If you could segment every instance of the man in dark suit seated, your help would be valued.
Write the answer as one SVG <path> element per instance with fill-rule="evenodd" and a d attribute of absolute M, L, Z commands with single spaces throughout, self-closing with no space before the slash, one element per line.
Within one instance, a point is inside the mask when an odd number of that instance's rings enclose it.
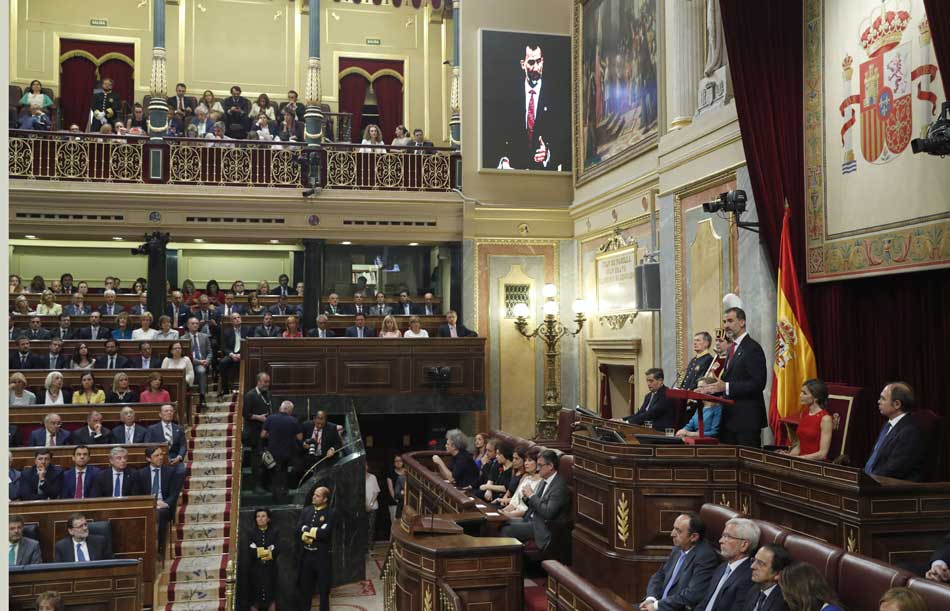
<path fill-rule="evenodd" d="M 199 331 L 206 334 L 213 339 L 217 337 L 220 321 L 216 307 L 207 294 L 202 294 L 198 299 L 198 308 L 192 315 L 199 320 Z"/>
<path fill-rule="evenodd" d="M 195 97 L 186 95 L 187 87 L 183 82 L 176 85 L 176 95 L 167 98 L 168 107 L 170 112 L 179 111 L 185 116 L 193 115 L 198 104 Z"/>
<path fill-rule="evenodd" d="M 135 411 L 132 407 L 126 406 L 120 411 L 120 417 L 122 424 L 115 427 L 112 431 L 112 444 L 130 444 L 145 443 L 147 435 L 147 427 L 136 423 L 136 415 Z"/>
<path fill-rule="evenodd" d="M 762 546 L 757 552 L 752 562 L 752 582 L 757 585 L 749 593 L 743 611 L 790 611 L 782 595 L 782 590 L 778 583 L 781 572 L 794 561 L 785 547 L 779 544 L 770 543 Z"/>
<path fill-rule="evenodd" d="M 425 140 L 424 131 L 418 127 L 413 130 L 413 138 L 410 147 L 413 151 L 412 152 L 417 154 L 424 153 L 433 153 L 434 146 L 433 142 Z"/>
<path fill-rule="evenodd" d="M 59 497 L 63 499 L 80 499 L 93 497 L 95 481 L 100 472 L 97 467 L 89 465 L 90 453 L 89 448 L 85 445 L 77 445 L 73 453 L 73 467 L 65 471 L 62 478 L 63 483 Z"/>
<path fill-rule="evenodd" d="M 335 334 L 333 330 L 328 328 L 328 316 L 325 314 L 321 314 L 316 318 L 317 326 L 307 332 L 307 337 L 330 338 L 335 337 Z"/>
<path fill-rule="evenodd" d="M 30 319 L 29 324 L 29 328 L 22 337 L 24 337 L 34 341 L 42 341 L 49 340 L 52 336 L 50 331 L 46 329 L 42 325 L 42 317 L 34 315 Z"/>
<path fill-rule="evenodd" d="M 417 308 L 410 300 L 408 291 L 404 290 L 399 292 L 397 305 L 392 312 L 397 315 L 409 316 L 418 314 Z"/>
<path fill-rule="evenodd" d="M 116 315 L 125 310 L 121 304 L 116 304 L 116 292 L 110 288 L 103 292 L 104 303 L 97 310 L 104 316 L 109 316 Z"/>
<path fill-rule="evenodd" d="M 455 311 L 451 310 L 446 313 L 446 324 L 441 325 L 438 330 L 438 337 L 477 337 L 477 333 L 469 329 L 462 324 L 458 322 L 458 317 Z"/>
<path fill-rule="evenodd" d="M 62 352 L 63 340 L 56 336 L 50 340 L 49 352 L 45 359 L 43 368 L 53 370 L 61 370 L 69 368 L 69 360 Z"/>
<path fill-rule="evenodd" d="M 117 340 L 109 338 L 105 344 L 105 354 L 96 358 L 93 366 L 97 369 L 125 369 L 130 367 L 130 363 L 126 357 L 118 353 Z"/>
<path fill-rule="evenodd" d="M 8 488 L 9 500 L 12 501 L 20 500 L 20 480 L 22 473 L 11 466 L 8 469 Z M 15 433 L 11 433 L 11 438 L 12 438 Z"/>
<path fill-rule="evenodd" d="M 910 385 L 904 382 L 894 382 L 886 385 L 879 396 L 878 405 L 879 411 L 887 420 L 882 429 L 864 469 L 867 474 L 882 476 L 912 481 L 921 481 L 926 450 L 921 432 L 911 413 L 914 407 L 914 393 Z"/>
<path fill-rule="evenodd" d="M 221 393 L 230 393 L 232 373 L 239 370 L 243 345 L 247 335 L 246 331 L 243 327 L 240 313 L 233 311 L 230 315 L 231 326 L 223 329 L 220 347 L 222 355 L 218 367 L 221 378 Z"/>
<path fill-rule="evenodd" d="M 386 303 L 386 297 L 385 293 L 378 290 L 375 296 L 376 301 L 375 305 L 370 308 L 370 316 L 385 316 L 393 314 L 393 308 Z"/>
<path fill-rule="evenodd" d="M 288 303 L 287 295 L 279 295 L 277 303 L 269 308 L 267 311 L 276 316 L 300 315 L 297 307 Z"/>
<path fill-rule="evenodd" d="M 752 552 L 757 548 L 760 537 L 760 530 L 757 524 L 751 520 L 743 518 L 732 518 L 727 523 L 719 540 L 721 557 L 724 561 L 713 574 L 710 580 L 706 595 L 694 611 L 731 611 L 744 609 L 747 598 L 754 585 L 751 578 Z M 754 592 L 753 596 L 757 596 L 758 592 Z"/>
<path fill-rule="evenodd" d="M 652 422 L 652 428 L 659 431 L 663 431 L 668 428 L 675 428 L 677 424 L 676 419 L 676 402 L 666 397 L 667 388 L 664 383 L 664 371 L 659 368 L 651 368 L 646 371 L 645 376 L 647 387 L 650 392 L 646 395 L 640 408 L 636 413 L 622 419 L 628 423 L 638 425 L 643 425 L 647 422 Z"/>
<path fill-rule="evenodd" d="M 346 309 L 345 313 L 353 315 L 360 313 L 368 314 L 370 308 L 364 303 L 364 292 L 358 291 L 353 294 L 353 304 Z"/>
<path fill-rule="evenodd" d="M 102 416 L 100 412 L 93 410 L 87 415 L 87 425 L 76 430 L 71 435 L 69 440 L 70 444 L 83 445 L 107 444 L 112 441 L 111 430 L 102 425 Z"/>
<path fill-rule="evenodd" d="M 104 340 L 111 337 L 110 331 L 106 326 L 102 325 L 101 318 L 101 313 L 97 311 L 90 312 L 90 322 L 89 326 L 80 328 L 77 333 L 77 339 L 84 340 Z"/>
<path fill-rule="evenodd" d="M 43 369 L 45 365 L 41 357 L 30 352 L 30 341 L 27 337 L 21 336 L 17 341 L 17 350 L 11 351 L 9 363 L 11 369 Z"/>
<path fill-rule="evenodd" d="M 229 320 L 232 313 L 244 314 L 244 305 L 234 303 L 234 294 L 228 291 L 225 295 L 225 303 L 217 306 L 216 309 L 219 320 Z"/>
<path fill-rule="evenodd" d="M 538 549 L 544 550 L 551 541 L 551 534 L 547 522 L 565 522 L 570 515 L 571 503 L 571 496 L 566 480 L 558 475 L 558 455 L 554 450 L 546 449 L 541 452 L 536 461 L 539 475 L 542 479 L 536 490 L 529 484 L 522 489 L 523 499 L 528 509 L 522 518 L 512 518 L 501 530 L 502 535 L 516 538 L 523 542 L 533 540 Z"/>
<path fill-rule="evenodd" d="M 342 315 L 346 313 L 344 307 L 339 302 L 338 294 L 334 292 L 329 294 L 325 305 L 323 306 L 322 313 L 331 316 Z"/>
<path fill-rule="evenodd" d="M 272 295 L 279 295 L 288 296 L 297 294 L 294 288 L 289 286 L 290 280 L 288 274 L 280 274 L 278 281 L 278 285 L 271 292 Z"/>
<path fill-rule="evenodd" d="M 162 357 L 153 355 L 153 351 L 150 342 L 143 341 L 139 343 L 140 355 L 132 359 L 130 364 L 132 367 L 144 369 L 160 369 L 162 364 Z"/>
<path fill-rule="evenodd" d="M 178 497 L 181 491 L 182 479 L 174 468 L 165 464 L 166 450 L 164 446 L 154 446 L 146 449 L 145 454 L 148 464 L 133 473 L 134 487 L 143 494 L 150 494 L 156 498 L 156 506 L 158 533 L 158 551 L 163 551 L 166 538 L 166 531 L 174 513 Z"/>
<path fill-rule="evenodd" d="M 718 565 L 718 558 L 714 549 L 705 540 L 705 525 L 696 512 L 688 512 L 678 516 L 675 520 L 670 534 L 674 548 L 664 565 L 649 580 L 645 599 L 639 606 L 639 611 L 680 611 L 695 606 L 705 594 L 712 574 Z"/>
<path fill-rule="evenodd" d="M 165 307 L 165 315 L 170 316 L 172 327 L 176 328 L 185 326 L 187 318 L 190 314 L 189 308 L 184 304 L 182 291 L 175 291 L 171 292 L 171 301 Z"/>
<path fill-rule="evenodd" d="M 50 450 L 44 448 L 36 451 L 34 457 L 34 466 L 24 469 L 20 477 L 19 498 L 25 501 L 54 499 L 59 497 L 62 485 L 63 470 L 58 466 L 51 464 L 52 455 Z"/>
<path fill-rule="evenodd" d="M 136 488 L 132 473 L 127 467 L 128 451 L 122 447 L 113 447 L 109 457 L 110 467 L 103 470 L 97 475 L 93 490 L 93 496 L 99 498 L 117 498 L 136 495 L 142 493 Z"/>
<path fill-rule="evenodd" d="M 63 538 L 56 542 L 54 548 L 54 562 L 83 562 L 112 559 L 113 555 L 104 537 L 89 534 L 88 524 L 84 515 L 80 513 L 74 513 L 68 517 L 66 525 L 69 536 Z"/>
<path fill-rule="evenodd" d="M 439 314 L 438 306 L 433 301 L 435 296 L 430 292 L 426 292 L 423 297 L 423 303 L 419 306 L 418 311 L 420 316 L 430 316 Z"/>
<path fill-rule="evenodd" d="M 8 519 L 9 525 L 9 541 L 10 547 L 9 556 L 11 559 L 10 566 L 22 566 L 43 563 L 42 552 L 38 541 L 23 536 L 23 528 L 25 524 L 24 518 L 19 515 L 10 515 Z"/>
<path fill-rule="evenodd" d="M 175 412 L 174 406 L 167 404 L 160 407 L 160 421 L 148 427 L 146 442 L 153 443 L 168 443 L 168 448 L 169 465 L 173 466 L 180 474 L 184 474 L 184 460 L 186 456 L 187 446 L 183 427 L 174 422 Z"/>
<path fill-rule="evenodd" d="M 59 327 L 52 332 L 52 337 L 62 340 L 69 340 L 74 338 L 74 331 L 71 326 L 71 316 L 65 312 L 59 316 Z"/>
<path fill-rule="evenodd" d="M 143 291 L 143 292 L 139 294 L 139 303 L 131 307 L 129 311 L 130 315 L 136 316 L 140 316 L 149 311 L 147 301 L 147 291 Z"/>
<path fill-rule="evenodd" d="M 927 571 L 925 577 L 930 580 L 946 584 L 950 583 L 950 567 L 947 566 L 950 564 L 950 533 L 944 537 L 942 544 L 936 549 L 931 557 L 931 562 Z"/>
<path fill-rule="evenodd" d="M 273 324 L 273 315 L 269 311 L 264 313 L 262 323 L 262 325 L 255 327 L 253 335 L 255 337 L 280 337 L 281 333 L 281 329 L 277 326 Z"/>
<path fill-rule="evenodd" d="M 740 307 L 726 309 L 723 320 L 723 328 L 734 343 L 730 345 L 725 368 L 720 381 L 713 384 L 700 384 L 696 390 L 705 394 L 724 394 L 726 398 L 735 400 L 734 404 L 723 408 L 720 430 L 720 440 L 725 443 L 755 447 L 761 447 L 761 431 L 768 423 L 763 393 L 767 378 L 767 366 L 764 352 L 760 344 L 750 337 L 746 330 L 746 313 Z"/>
<path fill-rule="evenodd" d="M 31 432 L 29 440 L 29 447 L 48 447 L 66 445 L 71 433 L 62 429 L 62 420 L 58 413 L 50 413 L 44 416 L 43 424 L 43 428 L 37 429 Z"/>
<path fill-rule="evenodd" d="M 367 337 L 376 337 L 376 331 L 371 327 L 367 327 L 365 324 L 365 314 L 357 314 L 355 317 L 355 324 L 352 326 L 347 328 L 345 336 L 348 337 L 360 338 Z"/>

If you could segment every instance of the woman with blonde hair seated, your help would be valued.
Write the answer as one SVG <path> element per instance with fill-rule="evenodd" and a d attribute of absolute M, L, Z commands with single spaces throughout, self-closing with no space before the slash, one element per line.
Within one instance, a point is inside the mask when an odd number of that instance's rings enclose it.
<path fill-rule="evenodd" d="M 375 145 L 377 146 L 360 147 L 357 152 L 366 153 L 385 153 L 384 143 L 379 125 L 374 124 L 370 124 L 364 129 L 363 138 L 361 144 L 366 145 Z"/>
<path fill-rule="evenodd" d="M 204 105 L 209 114 L 216 112 L 223 115 L 224 111 L 220 102 L 216 100 L 215 96 L 211 90 L 205 90 L 198 105 Z"/>
<path fill-rule="evenodd" d="M 265 93 L 261 93 L 252 105 L 250 112 L 248 116 L 253 120 L 257 119 L 261 115 L 265 115 L 272 122 L 276 122 L 276 118 L 273 107 L 270 103 L 269 96 Z"/>
<path fill-rule="evenodd" d="M 285 338 L 300 338 L 304 336 L 298 326 L 298 321 L 297 316 L 291 315 L 286 318 L 286 330 L 282 332 L 281 336 Z"/>
<path fill-rule="evenodd" d="M 131 337 L 132 340 L 145 341 L 150 341 L 156 339 L 158 332 L 156 329 L 151 328 L 153 317 L 151 313 L 146 311 L 141 314 L 140 321 L 140 328 L 133 330 Z"/>
<path fill-rule="evenodd" d="M 47 376 L 44 383 L 45 391 L 44 405 L 61 405 L 68 402 L 68 398 L 63 390 L 64 380 L 63 374 L 58 371 L 51 371 Z"/>
<path fill-rule="evenodd" d="M 47 288 L 41 293 L 41 302 L 36 309 L 36 313 L 41 316 L 58 316 L 62 314 L 63 308 L 61 304 L 55 302 L 55 297 L 53 291 Z"/>
<path fill-rule="evenodd" d="M 106 398 L 106 403 L 135 403 L 139 402 L 139 393 L 131 388 L 130 381 L 127 373 L 120 371 L 114 375 L 112 387 Z"/>
<path fill-rule="evenodd" d="M 379 335 L 380 338 L 397 338 L 401 337 L 401 332 L 399 331 L 397 322 L 393 315 L 387 315 L 382 322 L 381 329 Z"/>
<path fill-rule="evenodd" d="M 878 611 L 927 611 L 928 608 L 922 596 L 918 593 L 906 587 L 893 587 L 884 593 L 879 602 L 880 606 Z"/>
<path fill-rule="evenodd" d="M 96 388 L 95 377 L 93 371 L 87 371 L 82 374 L 80 381 L 80 389 L 73 392 L 72 404 L 100 404 L 105 403 L 105 394 L 103 390 Z"/>
<path fill-rule="evenodd" d="M 10 377 L 9 406 L 24 405 L 32 405 L 36 404 L 36 397 L 34 393 L 26 388 L 27 384 L 26 376 L 19 372 L 15 372 Z"/>

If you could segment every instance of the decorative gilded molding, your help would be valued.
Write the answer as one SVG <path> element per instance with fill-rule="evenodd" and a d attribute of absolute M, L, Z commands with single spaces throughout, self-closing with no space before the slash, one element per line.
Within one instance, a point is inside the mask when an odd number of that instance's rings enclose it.
<path fill-rule="evenodd" d="M 747 495 L 743 495 L 741 503 L 741 513 L 747 517 L 750 515 L 749 498 Z"/>
<path fill-rule="evenodd" d="M 321 62 L 320 58 L 314 57 L 309 57 L 308 61 L 306 87 L 305 94 L 306 104 L 309 106 L 316 106 L 320 104 L 322 95 L 321 88 Z"/>
<path fill-rule="evenodd" d="M 856 535 L 856 529 L 853 527 L 847 526 L 846 545 L 846 549 L 848 553 L 860 553 L 860 548 L 858 539 Z"/>
<path fill-rule="evenodd" d="M 640 311 L 635 311 L 631 313 L 612 315 L 598 315 L 598 320 L 601 326 L 606 326 L 613 330 L 621 330 L 628 322 L 632 322 L 638 315 Z"/>
<path fill-rule="evenodd" d="M 433 611 L 433 601 L 432 584 L 425 582 L 423 584 L 423 611 Z"/>
<path fill-rule="evenodd" d="M 156 97 L 165 98 L 167 89 L 166 78 L 166 52 L 164 48 L 158 47 L 154 47 L 152 53 L 152 60 L 149 90 L 151 96 Z"/>
<path fill-rule="evenodd" d="M 728 508 L 731 508 L 731 503 L 728 498 L 727 498 L 725 493 L 720 493 L 720 497 L 719 504 L 724 506 Z"/>
<path fill-rule="evenodd" d="M 616 511 L 616 531 L 619 539 L 626 547 L 630 532 L 630 508 L 627 494 L 621 491 L 618 496 Z"/>

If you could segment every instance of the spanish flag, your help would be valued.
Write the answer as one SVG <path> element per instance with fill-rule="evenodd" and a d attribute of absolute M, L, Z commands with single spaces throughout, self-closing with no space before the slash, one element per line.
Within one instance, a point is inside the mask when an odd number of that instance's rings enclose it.
<path fill-rule="evenodd" d="M 804 307 L 799 289 L 790 240 L 790 209 L 786 206 L 781 237 L 777 292 L 777 315 L 774 372 L 769 413 L 769 423 L 775 437 L 775 444 L 786 443 L 784 429 L 781 425 L 781 418 L 798 416 L 801 411 L 799 397 L 802 384 L 808 379 L 816 378 L 816 364 Z"/>

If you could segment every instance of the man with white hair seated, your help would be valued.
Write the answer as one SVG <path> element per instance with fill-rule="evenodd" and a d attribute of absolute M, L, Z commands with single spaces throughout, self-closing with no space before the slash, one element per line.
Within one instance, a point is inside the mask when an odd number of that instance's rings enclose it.
<path fill-rule="evenodd" d="M 759 526 L 751 520 L 744 518 L 732 518 L 726 524 L 719 540 L 720 546 L 720 554 L 725 562 L 712 574 L 706 595 L 694 611 L 730 611 L 744 608 L 747 597 L 755 585 L 752 581 L 752 559 L 758 547 L 761 533 Z"/>

